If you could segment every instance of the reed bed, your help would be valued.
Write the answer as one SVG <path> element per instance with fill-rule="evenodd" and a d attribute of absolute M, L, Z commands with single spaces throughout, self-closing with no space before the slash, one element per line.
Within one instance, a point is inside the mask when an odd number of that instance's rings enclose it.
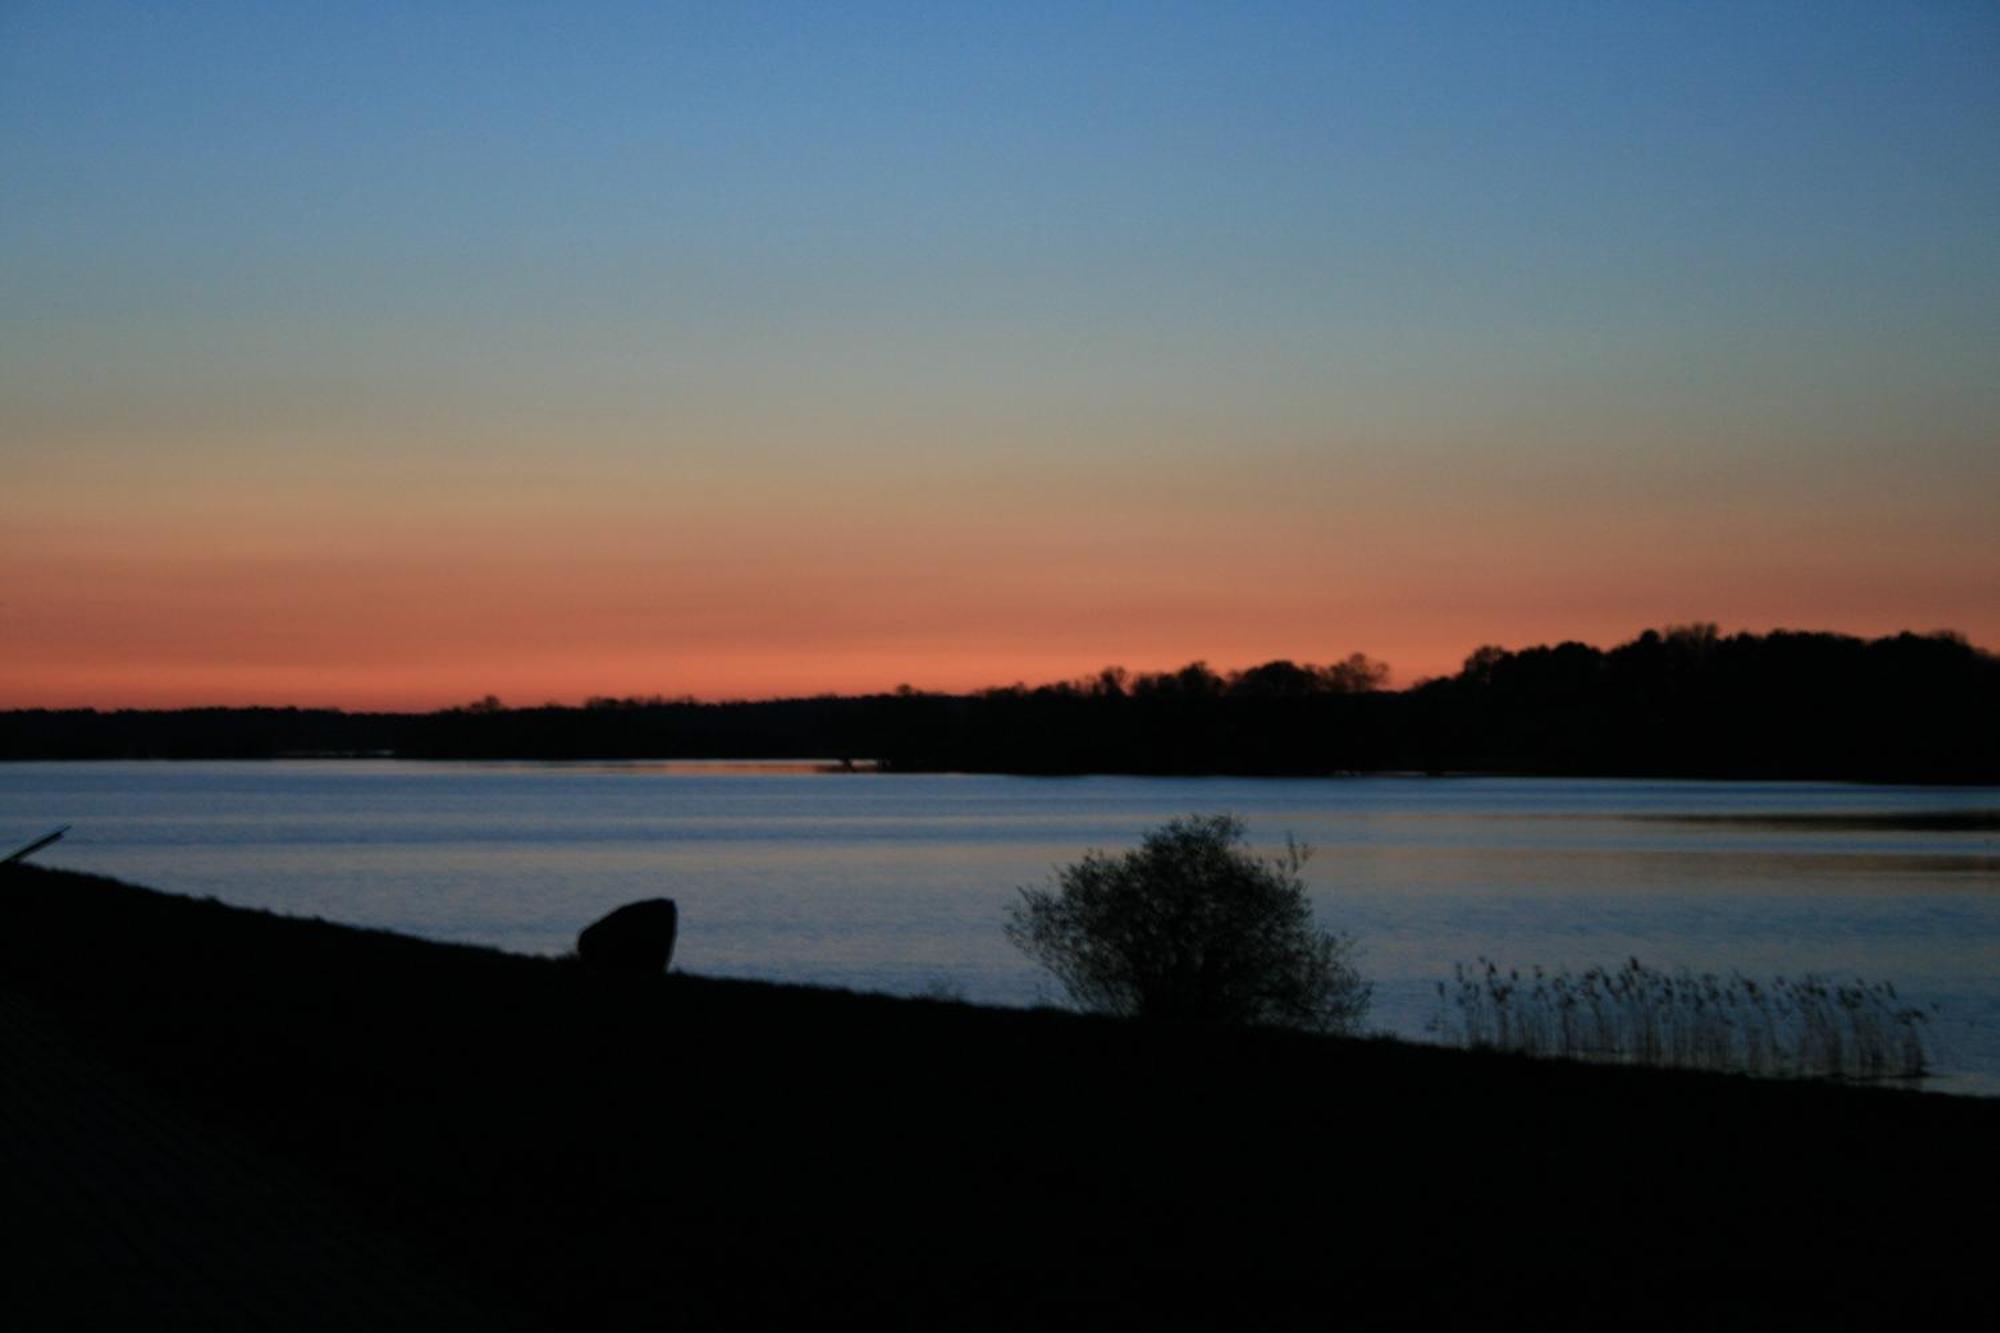
<path fill-rule="evenodd" d="M 1914 1079 L 1929 1072 L 1928 1012 L 1902 1000 L 1891 982 L 1839 981 L 1814 974 L 1763 982 L 1741 975 L 1652 968 L 1631 957 L 1620 969 L 1594 967 L 1583 972 L 1506 969 L 1483 957 L 1474 966 L 1456 965 L 1453 983 L 1437 983 L 1439 1010 L 1431 1028 L 1450 1044 L 1543 1056 L 1789 1077 L 1852 1079 Z"/>

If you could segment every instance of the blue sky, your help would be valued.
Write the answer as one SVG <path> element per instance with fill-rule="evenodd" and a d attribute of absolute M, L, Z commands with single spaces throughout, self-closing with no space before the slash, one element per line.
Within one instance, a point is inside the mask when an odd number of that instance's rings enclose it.
<path fill-rule="evenodd" d="M 0 23 L 0 449 L 42 521 L 11 537 L 43 585 L 105 588 L 110 614 L 181 597 L 198 620 L 206 587 L 278 568 L 375 566 L 354 597 L 439 560 L 412 532 L 451 532 L 465 575 L 529 523 L 559 565 L 582 534 L 632 527 L 617 556 L 569 572 L 630 588 L 622 615 L 681 607 L 700 561 L 645 547 L 643 504 L 714 552 L 769 552 L 834 510 L 801 562 L 856 551 L 844 586 L 875 603 L 910 593 L 904 571 L 963 561 L 953 627 L 846 640 L 826 628 L 640 643 L 618 669 L 688 677 L 700 691 L 794 687 L 752 659 L 819 654 L 843 687 L 906 658 L 944 679 L 1200 655 L 1334 656 L 1357 647 L 1432 670 L 1481 639 L 1625 633 L 1670 617 L 1879 629 L 1946 624 L 1995 637 L 2000 408 L 2000 10 L 1987 3 L 1608 5 L 5 5 Z M 0 588 L 25 633 L 126 679 L 186 644 L 106 635 L 16 586 Z M 1034 588 L 987 595 L 976 577 L 1004 554 L 1100 590 L 1041 634 L 992 632 L 1032 611 Z M 1288 579 L 1294 599 L 1221 611 L 1193 561 L 1252 588 Z M 785 607 L 807 569 L 777 562 L 728 596 Z M 271 659 L 229 649 L 198 688 L 241 691 Z M 317 639 L 285 658 L 286 682 L 344 679 Z M 152 552 L 186 559 L 185 582 L 122 594 Z M 1142 602 L 1157 628 L 1090 635 L 1103 610 Z M 530 593 L 487 663 L 557 611 Z M 471 666 L 414 640 L 401 660 L 441 673 Z M 943 626 L 943 607 L 914 597 L 905 620 Z M 1674 532 L 1702 548 L 1677 565 L 1659 553 Z M 1358 569 L 1332 527 L 1381 553 Z M 349 638 L 414 631 L 367 622 Z"/>

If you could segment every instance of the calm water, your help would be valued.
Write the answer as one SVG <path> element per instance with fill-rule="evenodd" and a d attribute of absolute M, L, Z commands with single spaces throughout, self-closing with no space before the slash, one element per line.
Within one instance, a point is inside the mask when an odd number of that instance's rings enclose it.
<path fill-rule="evenodd" d="M 1322 921 L 1358 934 L 1377 993 L 1375 1026 L 1418 1037 L 1435 1010 L 1434 982 L 1476 957 L 1577 968 L 1637 956 L 1649 964 L 1770 974 L 1818 971 L 1893 980 L 1906 996 L 1943 1006 L 1934 1031 L 1946 1090 L 2000 1091 L 2000 789 L 1522 779 L 1055 779 L 821 774 L 807 766 L 310 762 L 0 764 L 0 843 L 8 847 L 62 822 L 75 830 L 37 860 L 243 904 L 536 953 L 566 949 L 580 926 L 624 900 L 666 894 L 682 907 L 676 966 L 700 973 L 805 981 L 901 993 L 942 987 L 983 1003 L 1026 1004 L 1056 997 L 1001 937 L 1001 915 L 1016 889 L 1093 846 L 1116 849 L 1176 813 L 1235 811 L 1265 847 L 1291 833 L 1319 849 L 1308 870 Z"/>

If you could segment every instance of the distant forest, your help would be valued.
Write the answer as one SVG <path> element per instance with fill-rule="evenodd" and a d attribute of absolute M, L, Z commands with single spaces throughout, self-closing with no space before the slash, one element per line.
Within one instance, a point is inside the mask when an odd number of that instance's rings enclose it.
<path fill-rule="evenodd" d="M 1481 647 L 1455 675 L 1388 691 L 1386 667 L 1358 654 L 1328 667 L 1280 661 L 1221 674 L 1198 662 L 1173 672 L 1137 675 L 1113 668 L 1080 680 L 952 695 L 902 689 L 892 694 L 720 703 L 665 699 L 593 699 L 580 706 L 507 707 L 494 699 L 421 715 L 285 708 L 209 708 L 165 711 L 27 710 L 0 712 L 0 758 L 231 758 L 379 754 L 410 758 L 817 758 L 871 760 L 890 771 L 1288 775 L 1391 771 L 2000 783 L 2000 659 L 1950 632 L 1869 639 L 1823 632 L 1719 635 L 1712 624 L 1649 631 L 1608 651 L 1574 641 L 1516 651 Z"/>

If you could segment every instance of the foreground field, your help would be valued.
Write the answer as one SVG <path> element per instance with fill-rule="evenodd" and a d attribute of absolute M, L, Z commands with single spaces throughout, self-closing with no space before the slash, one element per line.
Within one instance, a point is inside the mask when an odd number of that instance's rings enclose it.
<path fill-rule="evenodd" d="M 880 1326 L 1578 1324 L 1869 1327 L 1919 1314 L 1980 1315 L 1992 1228 L 1959 1217 L 1995 1198 L 2000 1103 L 1898 1092 L 1595 1068 L 1268 1032 L 1233 1034 L 688 977 L 595 976 L 567 965 L 228 908 L 77 875 L 18 867 L 0 874 L 0 1014 L 9 1063 L 11 1256 L 36 1278 L 0 1293 L 48 1325 L 50 1307 L 149 1317 L 154 1326 L 744 1327 L 860 1316 Z"/>

